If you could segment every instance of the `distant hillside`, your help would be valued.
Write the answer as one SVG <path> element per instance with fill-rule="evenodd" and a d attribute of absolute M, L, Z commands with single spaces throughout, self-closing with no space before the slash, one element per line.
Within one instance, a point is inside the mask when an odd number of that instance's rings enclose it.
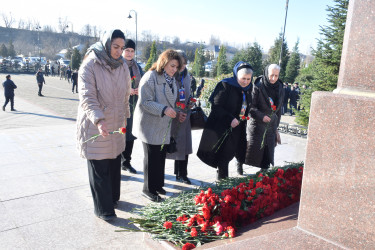
<path fill-rule="evenodd" d="M 49 59 L 57 59 L 56 54 L 61 50 L 70 46 L 74 46 L 80 44 L 85 44 L 87 41 L 90 44 L 95 43 L 97 39 L 93 37 L 83 36 L 76 33 L 67 32 L 66 34 L 60 33 L 48 32 L 44 31 L 40 31 L 39 35 L 41 50 L 41 55 L 46 57 Z M 38 31 L 34 31 L 19 29 L 0 27 L 0 45 L 4 43 L 8 47 L 10 41 L 12 41 L 17 54 L 22 54 L 26 56 L 38 56 Z"/>

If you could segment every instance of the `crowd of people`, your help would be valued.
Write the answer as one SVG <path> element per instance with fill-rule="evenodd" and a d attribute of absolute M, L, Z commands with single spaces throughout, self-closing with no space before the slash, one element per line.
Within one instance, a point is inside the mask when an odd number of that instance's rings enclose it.
<path fill-rule="evenodd" d="M 166 159 L 174 160 L 174 172 L 177 181 L 191 184 L 188 174 L 188 156 L 193 153 L 190 119 L 191 109 L 195 104 L 195 90 L 200 93 L 205 85 L 203 80 L 196 89 L 196 81 L 187 70 L 187 58 L 184 52 L 168 49 L 161 53 L 157 60 L 145 74 L 134 59 L 136 47 L 134 41 L 125 38 L 124 33 L 119 30 L 105 32 L 102 40 L 89 47 L 78 73 L 78 84 L 79 102 L 77 122 L 77 139 L 80 156 L 87 160 L 89 179 L 96 215 L 103 220 L 111 220 L 116 217 L 115 209 L 120 198 L 121 168 L 130 173 L 137 173 L 131 164 L 131 158 L 134 140 L 138 139 L 142 142 L 144 154 L 143 163 L 144 181 L 142 195 L 151 201 L 158 202 L 166 192 L 164 186 Z M 285 98 L 285 90 L 279 76 L 280 68 L 277 64 L 266 65 L 263 75 L 258 77 L 253 84 L 253 68 L 249 63 L 240 61 L 233 67 L 233 76 L 219 81 L 210 97 L 211 111 L 204 128 L 197 153 L 198 158 L 211 167 L 217 169 L 217 180 L 228 178 L 228 165 L 233 158 L 237 158 L 237 172 L 243 174 L 242 165 L 246 164 L 267 170 L 274 162 L 274 151 L 277 144 L 281 142 L 278 128 Z M 125 135 L 120 132 L 126 127 Z"/>

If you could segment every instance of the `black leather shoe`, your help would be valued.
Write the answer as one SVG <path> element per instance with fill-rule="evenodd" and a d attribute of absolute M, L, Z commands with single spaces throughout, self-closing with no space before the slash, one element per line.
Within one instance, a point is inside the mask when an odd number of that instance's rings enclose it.
<path fill-rule="evenodd" d="M 189 177 L 183 176 L 176 176 L 176 181 L 183 182 L 181 183 L 189 184 L 190 186 L 191 182 L 188 178 Z"/>
<path fill-rule="evenodd" d="M 115 219 L 116 217 L 117 219 L 117 215 L 115 214 L 111 215 L 100 215 L 97 217 L 105 221 L 110 221 Z"/>
<path fill-rule="evenodd" d="M 4 106 L 2 107 L 3 111 L 5 111 L 5 107 Z"/>
<path fill-rule="evenodd" d="M 188 177 L 184 176 L 181 177 L 183 181 L 183 183 L 188 184 L 189 184 L 190 186 L 191 182 Z"/>
<path fill-rule="evenodd" d="M 18 111 L 15 109 L 11 109 L 11 111 Z"/>
<path fill-rule="evenodd" d="M 148 199 L 154 202 L 161 202 L 163 199 L 158 195 L 157 195 L 150 193 L 146 192 L 142 192 L 142 196 L 143 196 Z"/>
<path fill-rule="evenodd" d="M 135 174 L 138 172 L 129 164 L 124 165 L 122 166 L 122 170 L 128 171 L 129 172 L 133 174 Z"/>
<path fill-rule="evenodd" d="M 161 189 L 155 191 L 159 194 L 165 195 L 166 193 L 166 192 L 163 188 L 159 188 Z"/>

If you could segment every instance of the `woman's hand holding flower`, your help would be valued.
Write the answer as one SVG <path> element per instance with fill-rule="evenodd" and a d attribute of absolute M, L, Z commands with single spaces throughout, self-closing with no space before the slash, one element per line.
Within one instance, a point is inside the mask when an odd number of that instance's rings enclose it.
<path fill-rule="evenodd" d="M 173 108 L 169 107 L 167 107 L 164 112 L 164 114 L 170 117 L 171 118 L 175 118 L 177 113 L 176 112 Z"/>
<path fill-rule="evenodd" d="M 100 135 L 102 135 L 104 137 L 108 136 L 109 134 L 106 123 L 104 120 L 102 120 L 98 122 L 97 125 Z"/>
<path fill-rule="evenodd" d="M 269 123 L 271 120 L 272 119 L 268 116 L 264 116 L 263 119 L 264 124 L 265 123 Z"/>
<path fill-rule="evenodd" d="M 182 123 L 186 120 L 187 114 L 183 112 L 179 111 L 177 114 L 178 119 L 180 123 Z"/>
<path fill-rule="evenodd" d="M 240 122 L 235 118 L 234 118 L 231 123 L 231 127 L 234 128 L 239 125 Z"/>

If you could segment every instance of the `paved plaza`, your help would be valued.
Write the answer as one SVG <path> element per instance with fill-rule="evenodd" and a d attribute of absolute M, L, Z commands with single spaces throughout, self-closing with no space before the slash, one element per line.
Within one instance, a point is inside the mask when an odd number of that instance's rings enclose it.
<path fill-rule="evenodd" d="M 114 232 L 120 226 L 128 226 L 132 208 L 145 206 L 149 201 L 141 196 L 143 181 L 143 151 L 141 143 L 138 139 L 134 145 L 132 164 L 139 173 L 133 174 L 122 171 L 121 196 L 118 209 L 116 211 L 118 218 L 111 223 L 104 222 L 96 217 L 93 212 L 93 203 L 89 186 L 86 160 L 80 158 L 76 149 L 75 132 L 75 121 L 78 102 L 78 94 L 72 94 L 70 83 L 57 77 L 47 77 L 42 93 L 46 96 L 39 98 L 35 75 L 12 75 L 12 79 L 18 87 L 15 91 L 15 111 L 11 113 L 9 103 L 6 112 L 0 112 L 0 174 L 1 183 L 0 190 L 0 245 L 2 249 L 52 249 L 112 248 L 121 249 L 154 249 L 148 242 L 146 234 L 131 232 Z M 193 147 L 194 153 L 190 156 L 188 170 L 193 185 L 187 185 L 176 182 L 173 172 L 173 161 L 167 159 L 166 170 L 166 185 L 167 197 L 175 195 L 182 191 L 215 181 L 215 170 L 202 163 L 195 155 L 202 131 L 193 131 Z M 282 144 L 276 148 L 275 160 L 276 165 L 282 165 L 286 162 L 303 161 L 305 157 L 306 139 L 284 134 L 281 134 Z M 244 171 L 248 174 L 255 173 L 259 168 L 244 166 Z M 230 176 L 236 176 L 235 162 L 230 163 Z M 282 117 L 283 121 L 292 122 L 291 117 Z M 0 80 L 5 81 L 5 74 L 0 74 Z M 4 103 L 4 95 L 0 99 Z"/>

